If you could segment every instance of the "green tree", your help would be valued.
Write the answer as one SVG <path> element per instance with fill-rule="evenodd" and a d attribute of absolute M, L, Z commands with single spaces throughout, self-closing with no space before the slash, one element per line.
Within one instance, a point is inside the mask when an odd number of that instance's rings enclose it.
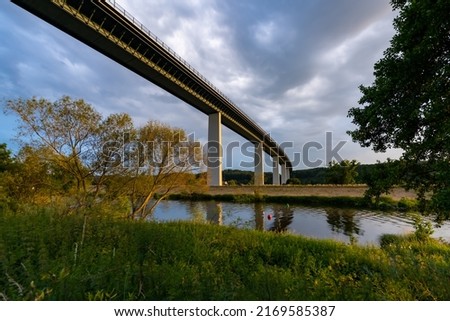
<path fill-rule="evenodd" d="M 54 156 L 52 150 L 47 147 L 36 148 L 25 144 L 18 153 L 15 160 L 15 165 L 13 169 L 9 171 L 8 175 L 4 177 L 4 185 L 10 197 L 21 202 L 28 202 L 42 204 L 46 204 L 50 202 L 54 196 L 60 195 L 74 186 L 73 180 L 65 175 L 63 170 L 50 161 Z"/>
<path fill-rule="evenodd" d="M 1 144 L 0 145 L 0 173 L 7 171 L 13 166 L 13 159 L 11 156 L 11 151 L 7 148 L 7 144 L 3 143 Z"/>
<path fill-rule="evenodd" d="M 244 171 L 231 169 L 227 169 L 223 171 L 223 179 L 224 181 L 228 181 L 235 180 L 237 184 L 242 185 L 250 185 L 253 179 L 253 177 L 254 173 L 249 171 Z"/>
<path fill-rule="evenodd" d="M 287 180 L 286 184 L 289 185 L 301 185 L 301 180 L 298 178 L 291 178 Z"/>
<path fill-rule="evenodd" d="M 393 187 L 401 184 L 401 177 L 403 162 L 397 160 L 393 160 L 389 159 L 385 162 L 378 162 L 370 167 L 370 169 L 364 173 L 362 178 L 363 182 L 367 184 L 368 188 L 365 192 L 365 196 L 368 200 L 374 198 L 376 203 L 379 203 L 382 194 L 389 194 Z"/>
<path fill-rule="evenodd" d="M 350 161 L 348 160 L 344 160 L 338 163 L 334 161 L 329 163 L 329 166 L 327 170 L 327 183 L 332 184 L 356 184 L 356 178 L 358 174 L 357 170 L 360 163 L 355 160 Z"/>
<path fill-rule="evenodd" d="M 11 186 L 10 183 L 13 182 L 12 176 L 13 176 L 11 172 L 16 168 L 16 164 L 13 157 L 11 157 L 11 151 L 7 148 L 7 144 L 3 143 L 0 146 L 0 210 L 4 208 L 10 208 L 15 206 L 15 205 L 11 197 L 9 187 Z"/>
<path fill-rule="evenodd" d="M 394 10 L 399 10 L 399 16 L 393 21 L 396 32 L 391 42 L 391 46 L 384 52 L 384 57 L 374 65 L 375 82 L 370 86 L 360 86 L 362 96 L 359 102 L 362 106 L 351 108 L 348 114 L 358 128 L 349 132 L 353 140 L 365 147 L 371 147 L 376 151 L 383 152 L 390 148 L 401 148 L 404 152 L 402 159 L 405 165 L 402 177 L 407 187 L 417 190 L 422 212 L 434 212 L 441 218 L 450 218 L 450 142 L 449 138 L 450 128 L 450 16 L 450 0 L 391 0 Z M 430 194 L 431 202 L 425 201 Z"/>

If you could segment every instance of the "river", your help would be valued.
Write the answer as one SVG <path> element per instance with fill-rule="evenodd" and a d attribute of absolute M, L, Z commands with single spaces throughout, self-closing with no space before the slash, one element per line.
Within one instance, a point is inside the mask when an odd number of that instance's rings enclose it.
<path fill-rule="evenodd" d="M 315 238 L 338 240 L 347 243 L 356 242 L 363 245 L 368 244 L 378 245 L 380 236 L 384 234 L 406 234 L 414 231 L 413 221 L 407 214 L 403 213 L 375 211 L 369 210 L 335 208 L 329 207 L 308 207 L 296 205 L 262 203 L 244 204 L 209 201 L 163 201 L 155 210 L 150 220 L 165 222 L 170 221 L 188 220 L 200 223 L 211 223 L 245 228 L 297 234 Z M 442 227 L 436 228 L 433 237 L 440 238 L 450 242 L 450 223 L 445 223 Z"/>

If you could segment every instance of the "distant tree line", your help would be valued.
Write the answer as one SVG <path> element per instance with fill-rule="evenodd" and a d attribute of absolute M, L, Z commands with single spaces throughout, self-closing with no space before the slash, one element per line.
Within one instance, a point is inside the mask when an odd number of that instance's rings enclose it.
<path fill-rule="evenodd" d="M 291 179 L 286 183 L 292 185 L 302 184 L 305 185 L 330 184 L 342 185 L 347 184 L 367 184 L 376 171 L 378 164 L 361 164 L 355 160 L 345 160 L 339 163 L 333 162 L 327 167 L 297 170 L 292 170 Z M 247 171 L 232 169 L 223 170 L 223 180 L 229 185 L 252 185 L 254 173 L 253 171 Z M 272 184 L 272 180 L 273 174 L 270 172 L 265 172 L 265 184 Z"/>

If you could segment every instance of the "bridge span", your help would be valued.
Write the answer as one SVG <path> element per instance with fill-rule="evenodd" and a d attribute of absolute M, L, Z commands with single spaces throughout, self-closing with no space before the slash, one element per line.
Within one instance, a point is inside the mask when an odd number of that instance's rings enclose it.
<path fill-rule="evenodd" d="M 113 0 L 10 0 L 14 3 L 103 54 L 189 104 L 208 116 L 208 185 L 213 186 L 222 186 L 222 144 L 221 123 L 251 142 L 255 144 L 255 185 L 264 185 L 264 151 L 273 158 L 274 185 L 287 182 L 292 166 L 288 157 L 280 146 L 254 121 L 196 70 L 159 39 Z"/>

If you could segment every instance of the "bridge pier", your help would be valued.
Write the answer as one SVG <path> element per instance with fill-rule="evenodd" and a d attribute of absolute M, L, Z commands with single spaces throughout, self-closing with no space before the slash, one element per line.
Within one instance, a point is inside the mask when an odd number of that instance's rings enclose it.
<path fill-rule="evenodd" d="M 279 161 L 279 157 L 277 156 L 273 156 L 273 185 L 280 185 L 280 178 Z"/>
<path fill-rule="evenodd" d="M 222 146 L 222 138 L 221 117 L 221 113 L 216 113 L 208 115 L 208 134 L 207 157 L 207 186 L 222 186 L 222 159 L 223 155 Z"/>
<path fill-rule="evenodd" d="M 281 184 L 286 184 L 288 179 L 288 171 L 286 163 L 283 163 L 281 166 Z"/>
<path fill-rule="evenodd" d="M 254 177 L 254 185 L 260 186 L 264 185 L 264 159 L 263 142 L 258 142 L 256 143 L 255 144 L 255 151 L 254 160 L 255 164 Z"/>

